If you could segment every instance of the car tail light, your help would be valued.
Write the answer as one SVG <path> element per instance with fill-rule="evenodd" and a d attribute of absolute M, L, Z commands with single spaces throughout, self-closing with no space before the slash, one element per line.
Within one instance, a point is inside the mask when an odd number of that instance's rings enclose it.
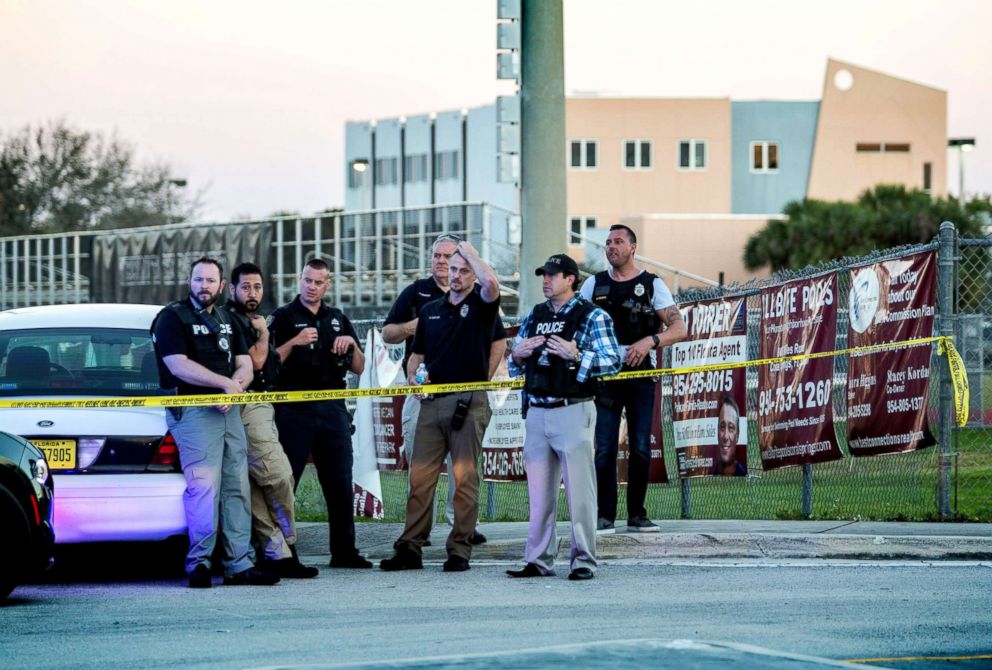
<path fill-rule="evenodd" d="M 106 438 L 79 438 L 78 443 L 77 468 L 81 470 L 87 469 L 99 456 L 106 442 Z"/>
<path fill-rule="evenodd" d="M 160 470 L 178 470 L 180 465 L 178 449 L 175 441 L 170 432 L 166 434 L 159 446 L 153 455 L 149 465 L 149 469 Z"/>

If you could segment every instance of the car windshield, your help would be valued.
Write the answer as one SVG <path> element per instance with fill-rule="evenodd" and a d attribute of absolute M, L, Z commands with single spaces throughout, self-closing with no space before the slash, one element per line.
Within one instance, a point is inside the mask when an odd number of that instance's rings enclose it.
<path fill-rule="evenodd" d="M 157 369 L 150 334 L 141 330 L 98 328 L 46 328 L 27 330 L 0 331 L 0 396 L 12 396 L 33 394 L 56 395 L 143 395 L 160 393 Z"/>

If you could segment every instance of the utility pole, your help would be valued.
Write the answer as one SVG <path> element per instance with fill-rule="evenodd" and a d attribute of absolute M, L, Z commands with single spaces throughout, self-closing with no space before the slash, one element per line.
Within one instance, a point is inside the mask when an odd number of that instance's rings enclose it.
<path fill-rule="evenodd" d="M 522 0 L 521 33 L 521 205 L 522 223 L 519 314 L 526 314 L 533 305 L 544 300 L 541 290 L 541 282 L 533 272 L 552 254 L 565 252 L 567 246 L 566 223 L 566 159 L 562 0 Z"/>

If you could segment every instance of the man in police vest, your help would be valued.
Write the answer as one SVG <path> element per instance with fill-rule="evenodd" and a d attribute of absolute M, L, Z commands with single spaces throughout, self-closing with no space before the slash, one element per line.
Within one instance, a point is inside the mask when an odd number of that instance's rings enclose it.
<path fill-rule="evenodd" d="M 609 315 L 575 293 L 579 270 L 574 260 L 565 254 L 552 255 L 535 273 L 543 278 L 543 293 L 549 300 L 536 306 L 521 325 L 511 350 L 510 373 L 515 376 L 524 373 L 525 432 L 524 459 L 530 504 L 530 523 L 525 552 L 526 565 L 522 569 L 506 571 L 511 578 L 551 576 L 557 547 L 556 524 L 558 492 L 563 473 L 572 529 L 569 580 L 585 580 L 593 578 L 596 565 L 596 487 L 593 438 L 595 378 L 615 373 L 620 367 L 621 357 Z"/>
<path fill-rule="evenodd" d="M 295 546 L 296 538 L 294 482 L 289 461 L 280 442 L 274 418 L 274 409 L 272 403 L 251 403 L 241 406 L 241 418 L 244 424 L 248 443 L 248 465 L 250 481 L 252 522 L 255 541 L 262 552 L 266 568 L 282 577 L 291 578 L 310 578 L 318 576 L 318 569 L 300 564 Z M 232 271 L 229 288 L 230 300 L 219 308 L 227 313 L 233 326 L 240 332 L 246 343 L 253 367 L 254 377 L 247 390 L 251 392 L 266 392 L 273 389 L 281 366 L 281 360 L 270 340 L 266 320 L 257 312 L 264 296 L 264 285 L 261 269 L 252 262 L 238 264 Z"/>
<path fill-rule="evenodd" d="M 432 247 L 432 273 L 430 277 L 418 279 L 401 292 L 386 318 L 382 331 L 383 340 L 391 345 L 405 342 L 404 371 L 410 358 L 419 315 L 424 306 L 447 295 L 449 289 L 448 262 L 462 238 L 452 234 L 443 234 L 437 237 Z M 404 400 L 402 416 L 403 445 L 408 465 L 412 463 L 415 432 L 421 404 L 420 399 L 410 394 Z M 506 351 L 506 332 L 501 319 L 497 319 L 490 352 L 489 379 L 494 375 Z M 450 474 L 452 470 L 450 453 L 447 459 L 449 478 L 446 513 L 449 525 L 454 523 L 454 479 Z M 485 536 L 476 529 L 468 541 L 475 546 L 486 542 Z"/>
<path fill-rule="evenodd" d="M 606 255 L 610 268 L 586 280 L 581 287 L 581 295 L 606 311 L 612 317 L 618 342 L 626 349 L 622 371 L 651 369 L 651 351 L 685 339 L 686 331 L 681 315 L 667 286 L 655 275 L 639 268 L 634 261 L 637 245 L 636 235 L 629 227 L 618 224 L 611 226 L 606 242 Z M 659 529 L 647 516 L 645 501 L 651 456 L 651 434 L 656 384 L 651 377 L 601 383 L 596 399 L 597 415 L 595 435 L 598 496 L 598 533 L 614 533 L 617 504 L 617 455 L 621 414 L 625 408 L 629 446 L 627 501 L 628 531 L 655 532 Z"/>
<path fill-rule="evenodd" d="M 345 389 L 348 370 L 360 375 L 364 367 L 365 357 L 359 345 L 357 334 L 348 318 L 339 310 L 324 304 L 323 299 L 330 285 L 330 273 L 327 263 L 320 259 L 313 259 L 306 264 L 300 275 L 300 292 L 292 302 L 276 309 L 272 314 L 269 329 L 282 364 L 277 386 L 284 391 Z M 276 421 L 281 441 L 291 464 L 295 485 L 298 486 L 308 459 L 312 455 L 318 478 L 326 502 L 330 532 L 330 567 L 368 569 L 373 565 L 359 554 L 355 543 L 353 470 L 352 421 L 343 399 L 278 403 L 276 410 Z"/>
<path fill-rule="evenodd" d="M 277 576 L 254 566 L 250 542 L 251 524 L 246 438 L 239 411 L 233 411 L 230 405 L 168 408 L 166 416 L 168 428 L 176 442 L 186 482 L 184 501 L 190 544 L 186 564 L 190 588 L 208 588 L 212 586 L 210 571 L 219 525 L 226 554 L 224 566 L 226 585 L 270 585 L 280 581 Z M 222 311 L 213 308 L 223 288 L 222 267 L 215 259 L 201 258 L 193 263 L 189 282 L 190 294 L 186 299 L 168 304 L 151 325 L 161 387 L 183 395 L 242 393 L 252 379 L 252 365 L 245 342 Z"/>

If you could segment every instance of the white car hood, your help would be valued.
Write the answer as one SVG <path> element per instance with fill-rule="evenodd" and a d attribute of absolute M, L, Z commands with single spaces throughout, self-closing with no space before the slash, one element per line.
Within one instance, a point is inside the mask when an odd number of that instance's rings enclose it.
<path fill-rule="evenodd" d="M 0 429 L 16 435 L 37 437 L 84 436 L 152 436 L 163 435 L 167 431 L 164 408 L 144 407 L 140 408 L 64 408 L 0 409 Z M 37 396 L 29 399 L 63 399 L 66 396 L 54 397 Z M 28 399 L 19 395 L 18 400 Z"/>

